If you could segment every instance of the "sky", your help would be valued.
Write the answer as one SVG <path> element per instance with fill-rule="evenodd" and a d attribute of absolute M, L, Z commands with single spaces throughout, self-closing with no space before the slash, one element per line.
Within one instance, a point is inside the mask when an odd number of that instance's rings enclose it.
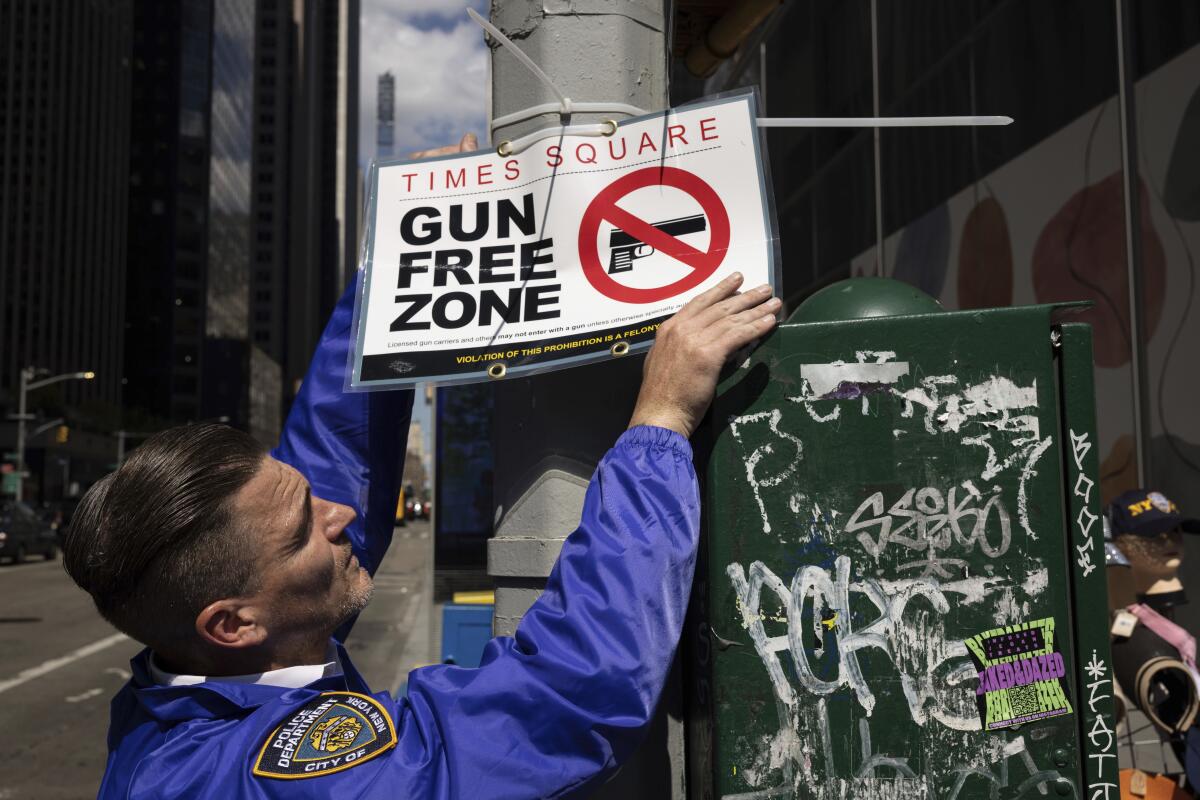
<path fill-rule="evenodd" d="M 468 3 L 461 0 L 362 0 L 360 22 L 360 161 L 365 166 L 376 153 L 376 97 L 378 76 L 389 70 L 396 77 L 395 155 L 456 142 L 465 132 L 472 131 L 485 141 L 488 58 L 482 30 L 465 14 Z M 469 4 L 486 16 L 488 12 L 488 0 L 471 0 Z"/>
<path fill-rule="evenodd" d="M 395 156 L 407 156 L 410 152 L 457 142 L 465 132 L 475 132 L 482 143 L 486 141 L 486 99 L 488 75 L 488 54 L 482 30 L 466 14 L 468 3 L 486 17 L 489 11 L 487 0 L 361 0 L 360 29 L 359 161 L 364 170 L 376 153 L 376 97 L 378 76 L 389 70 L 395 78 Z M 412 417 L 422 425 L 427 453 L 431 451 L 431 413 L 419 389 Z"/>

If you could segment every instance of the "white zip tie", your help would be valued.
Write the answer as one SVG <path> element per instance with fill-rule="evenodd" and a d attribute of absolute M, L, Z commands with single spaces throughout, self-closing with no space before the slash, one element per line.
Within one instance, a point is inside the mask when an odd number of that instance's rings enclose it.
<path fill-rule="evenodd" d="M 607 113 L 622 114 L 632 117 L 645 115 L 651 112 L 628 104 L 612 102 L 575 102 L 571 105 L 575 113 Z M 493 119 L 491 124 L 492 132 L 499 128 L 539 116 L 545 114 L 557 112 L 561 113 L 559 105 L 554 103 L 545 103 L 499 117 Z"/>
<path fill-rule="evenodd" d="M 1013 123 L 1013 118 L 1006 116 L 923 116 L 919 117 L 825 117 L 757 118 L 757 126 L 761 128 L 793 127 L 814 128 L 886 128 L 909 127 L 962 126 L 1005 126 Z"/>
<path fill-rule="evenodd" d="M 540 80 L 559 100 L 558 104 L 548 103 L 535 106 L 494 119 L 491 123 L 489 134 L 493 134 L 497 128 L 557 111 L 564 122 L 575 112 L 588 113 L 614 113 L 639 116 L 648 112 L 629 104 L 589 102 L 576 104 L 561 92 L 546 73 L 526 54 L 497 28 L 473 9 L 468 6 L 467 11 L 469 17 L 506 48 Z M 617 124 L 615 120 L 607 119 L 600 123 L 573 125 L 564 125 L 558 128 L 548 128 L 531 133 L 516 140 L 504 140 L 497 145 L 497 153 L 502 157 L 519 153 L 540 139 L 570 135 L 613 136 L 617 129 Z"/>
<path fill-rule="evenodd" d="M 613 120 L 606 120 L 600 123 L 561 126 L 557 128 L 548 128 L 536 131 L 514 140 L 503 140 L 497 147 L 497 153 L 502 157 L 519 154 L 536 142 L 549 138 L 557 138 L 565 136 L 612 136 L 618 130 L 618 123 Z"/>

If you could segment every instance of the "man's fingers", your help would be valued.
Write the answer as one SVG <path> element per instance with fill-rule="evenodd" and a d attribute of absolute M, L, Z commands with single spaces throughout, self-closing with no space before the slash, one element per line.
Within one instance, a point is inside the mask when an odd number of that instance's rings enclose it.
<path fill-rule="evenodd" d="M 706 327 L 722 320 L 738 314 L 763 302 L 770 297 L 771 287 L 766 284 L 719 301 L 694 315 L 696 323 Z"/>
<path fill-rule="evenodd" d="M 701 311 L 734 294 L 743 281 L 743 277 L 740 272 L 735 272 L 710 289 L 698 295 L 682 307 L 676 315 L 681 320 L 695 316 Z"/>
<path fill-rule="evenodd" d="M 445 146 L 411 153 L 409 157 L 413 159 L 427 158 L 432 157 L 473 151 L 477 149 L 478 145 L 477 137 L 472 133 L 467 133 L 462 138 L 459 143 Z"/>
<path fill-rule="evenodd" d="M 419 159 L 452 154 L 460 152 L 460 146 L 456 144 L 436 148 L 413 152 L 409 157 L 413 159 Z"/>
<path fill-rule="evenodd" d="M 752 307 L 724 317 L 718 320 L 713 324 L 722 329 L 750 324 L 764 316 L 777 314 L 781 306 L 781 301 L 777 298 L 771 298 Z"/>
<path fill-rule="evenodd" d="M 726 351 L 727 355 L 733 353 L 765 335 L 775 327 L 777 320 L 773 314 L 763 314 L 744 324 L 731 326 L 720 336 L 719 340 Z"/>

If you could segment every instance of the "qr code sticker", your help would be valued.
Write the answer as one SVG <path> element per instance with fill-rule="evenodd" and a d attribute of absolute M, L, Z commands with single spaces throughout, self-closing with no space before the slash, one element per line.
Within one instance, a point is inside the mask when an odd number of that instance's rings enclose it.
<path fill-rule="evenodd" d="M 1008 699 L 1012 707 L 1013 717 L 1017 719 L 1038 713 L 1041 709 L 1036 685 L 1032 684 L 1026 686 L 1012 687 L 1007 690 Z"/>

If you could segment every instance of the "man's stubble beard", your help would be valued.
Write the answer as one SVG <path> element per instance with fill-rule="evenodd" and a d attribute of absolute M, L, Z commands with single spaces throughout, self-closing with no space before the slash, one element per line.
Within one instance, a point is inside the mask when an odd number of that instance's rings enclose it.
<path fill-rule="evenodd" d="M 350 619 L 364 610 L 373 596 L 374 586 L 373 578 L 363 570 L 361 575 L 365 576 L 365 580 L 359 578 L 345 596 L 340 616 L 339 625 Z"/>

